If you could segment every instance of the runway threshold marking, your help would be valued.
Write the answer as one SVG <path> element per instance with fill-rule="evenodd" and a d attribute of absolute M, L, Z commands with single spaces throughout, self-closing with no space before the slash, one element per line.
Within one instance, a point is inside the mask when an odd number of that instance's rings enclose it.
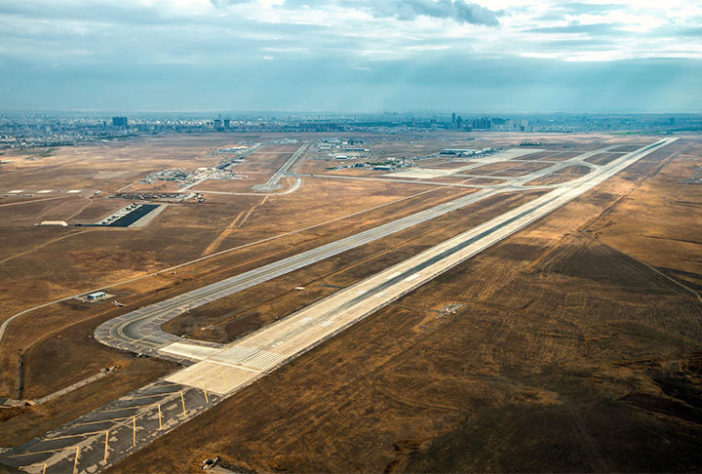
<path fill-rule="evenodd" d="M 43 454 L 55 453 L 56 452 L 65 451 L 69 449 L 73 449 L 73 445 L 69 445 L 69 446 L 61 448 L 52 449 L 36 451 L 14 454 L 7 456 L 9 458 L 15 458 L 34 455 Z"/>
<path fill-rule="evenodd" d="M 106 430 L 99 430 L 101 431 L 83 433 L 71 435 L 66 435 L 57 437 L 47 438 L 43 438 L 42 441 L 53 441 L 57 440 L 73 438 L 85 436 L 89 436 L 97 434 L 102 434 Z"/>
<path fill-rule="evenodd" d="M 83 426 L 87 425 L 105 423 L 109 423 L 126 420 L 130 418 L 131 418 L 131 416 L 129 417 L 124 417 L 108 419 L 104 420 L 100 420 L 85 422 L 77 423 L 72 426 Z"/>
<path fill-rule="evenodd" d="M 170 392 L 160 393 L 149 395 L 145 395 L 136 397 L 122 398 L 122 400 L 127 400 L 125 401 L 133 400 L 137 400 L 165 396 L 177 394 L 180 392 L 178 391 L 174 391 L 176 392 Z M 140 405 L 143 406 L 147 406 L 151 404 L 146 404 L 144 405 Z"/>
<path fill-rule="evenodd" d="M 26 470 L 36 466 L 43 466 L 43 468 L 41 472 L 42 474 L 46 474 L 47 464 L 48 463 L 35 463 L 33 464 L 19 466 L 20 471 L 21 470 Z"/>

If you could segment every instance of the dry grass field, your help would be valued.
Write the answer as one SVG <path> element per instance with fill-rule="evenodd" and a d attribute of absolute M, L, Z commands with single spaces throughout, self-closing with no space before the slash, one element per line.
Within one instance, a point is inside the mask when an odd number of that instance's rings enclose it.
<path fill-rule="evenodd" d="M 701 384 L 702 264 L 699 233 L 702 185 L 683 184 L 702 160 L 702 142 L 684 138 L 645 159 L 550 216 L 429 283 L 170 434 L 114 468 L 115 472 L 193 472 L 204 458 L 219 455 L 232 467 L 264 471 L 601 471 L 700 470 Z M 34 162 L 19 154 L 0 172 L 0 196 L 14 189 L 33 190 L 33 197 L 0 197 L 0 319 L 31 306 L 99 287 L 107 288 L 125 308 L 106 302 L 90 305 L 73 300 L 45 306 L 10 326 L 0 348 L 0 396 L 15 396 L 18 350 L 24 357 L 25 399 L 43 396 L 114 365 L 114 374 L 40 407 L 0 411 L 0 446 L 13 446 L 175 369 L 176 365 L 112 350 L 93 341 L 92 332 L 100 323 L 125 312 L 378 225 L 478 190 L 418 183 L 305 177 L 295 193 L 268 196 L 206 193 L 207 201 L 170 204 L 150 225 L 139 229 L 33 227 L 40 219 L 92 223 L 130 202 L 105 197 L 160 169 L 211 167 L 222 157 L 210 155 L 213 148 L 272 140 L 277 136 L 223 135 L 202 137 L 167 137 L 95 147 L 58 149 Z M 214 341 L 230 341 L 538 195 L 524 192 L 501 195 L 205 306 L 164 326 L 171 332 Z M 652 141 L 650 137 L 482 133 L 469 142 L 463 133 L 406 137 L 364 136 L 378 156 L 415 156 L 444 148 L 518 146 L 522 141 L 539 142 L 545 151 L 525 156 L 535 163 L 504 163 L 488 169 L 491 174 L 519 176 L 582 151 L 619 143 L 618 154 Z M 235 169 L 249 181 L 206 181 L 195 188 L 245 193 L 266 180 L 300 145 L 267 144 Z M 337 162 L 303 160 L 295 172 L 377 177 L 387 172 L 355 169 L 323 171 Z M 578 176 L 577 169 L 567 168 L 546 182 L 561 182 Z M 459 181 L 485 186 L 501 182 L 491 177 Z M 213 255 L 170 271 L 150 274 L 178 264 Z M 451 169 L 457 162 L 441 159 L 435 164 Z M 139 189 L 171 189 L 157 182 Z M 281 190 L 290 189 L 294 180 L 284 177 Z M 311 134 L 296 138 L 314 140 L 325 135 Z"/>
<path fill-rule="evenodd" d="M 340 289 L 351 285 L 434 245 L 538 196 L 538 192 L 502 194 L 475 204 L 342 254 L 198 308 L 165 324 L 163 328 L 172 333 L 198 339 L 220 342 L 230 342 L 275 321 Z M 305 288 L 301 292 L 297 287 Z"/>
<path fill-rule="evenodd" d="M 587 166 L 577 165 L 572 165 L 561 169 L 556 172 L 550 174 L 530 181 L 524 184 L 531 186 L 535 186 L 555 184 L 563 183 L 580 177 L 590 172 L 590 170 Z"/>
<path fill-rule="evenodd" d="M 702 190 L 699 185 L 679 186 L 702 157 L 700 142 L 682 141 L 649 157 L 541 221 L 447 273 L 252 386 L 113 468 L 113 472 L 158 471 L 194 471 L 204 458 L 220 455 L 229 467 L 265 471 L 319 472 L 324 471 L 493 472 L 516 471 L 700 471 L 702 456 L 698 448 L 702 433 L 702 305 L 691 287 L 702 272 L 699 245 L 691 235 L 699 224 Z M 649 239 L 660 247 L 649 252 Z"/>
<path fill-rule="evenodd" d="M 211 194 L 205 203 L 172 204 L 150 225 L 141 229 L 59 228 L 34 227 L 40 214 L 45 219 L 69 219 L 68 214 L 95 221 L 125 204 L 105 197 L 63 197 L 51 201 L 13 198 L 0 211 L 6 213 L 4 258 L 0 273 L 2 315 L 6 317 L 23 308 L 103 286 L 126 307 L 118 308 L 109 301 L 92 305 L 71 301 L 51 305 L 35 311 L 12 324 L 0 348 L 1 390 L 3 396 L 16 397 L 17 356 L 20 351 L 25 361 L 23 397 L 33 398 L 45 395 L 94 374 L 103 367 L 116 366 L 115 384 L 96 383 L 79 390 L 82 396 L 73 403 L 66 402 L 65 409 L 77 414 L 98 406 L 107 397 L 115 397 L 174 367 L 170 364 L 149 360 L 150 368 L 142 377 L 145 362 L 95 343 L 91 335 L 97 325 L 129 309 L 151 303 L 247 270 L 261 264 L 311 248 L 475 191 L 471 189 L 453 189 L 401 183 L 353 182 L 340 187 L 337 181 L 316 179 L 305 181 L 296 193 L 279 196 L 235 196 Z M 0 426 L 0 445 L 16 444 L 65 419 L 56 411 L 42 408 L 4 412 L 3 416 L 13 418 Z M 157 275 L 149 273 L 230 247 L 236 250 Z M 113 283 L 139 277 L 133 282 L 110 287 Z M 112 184 L 115 189 L 126 184 L 121 181 Z M 89 396 L 99 389 L 102 397 Z M 174 163 L 159 163 L 165 167 L 175 167 Z M 200 146 L 216 146 L 206 141 Z M 112 162 L 106 158 L 106 167 Z"/>

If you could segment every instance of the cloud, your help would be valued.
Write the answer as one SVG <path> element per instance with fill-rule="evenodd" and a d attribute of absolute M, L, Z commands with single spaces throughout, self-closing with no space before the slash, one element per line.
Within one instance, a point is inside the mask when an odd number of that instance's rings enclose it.
<path fill-rule="evenodd" d="M 104 107 L 145 103 L 150 107 L 219 107 L 218 96 L 226 96 L 232 109 L 310 108 L 314 109 L 430 107 L 437 96 L 436 107 L 452 106 L 453 102 L 497 110 L 503 104 L 524 109 L 540 109 L 538 97 L 547 109 L 576 108 L 605 88 L 613 107 L 632 108 L 640 97 L 653 98 L 651 107 L 702 109 L 702 89 L 698 88 L 702 70 L 702 5 L 696 0 L 666 0 L 665 7 L 637 4 L 638 0 L 618 0 L 616 6 L 542 0 L 521 3 L 517 0 L 153 0 L 25 0 L 19 2 L 0 1 L 0 89 L 0 108 L 45 102 L 55 107 L 89 106 L 92 101 Z M 656 78 L 662 85 L 649 84 L 645 94 L 635 88 L 646 78 Z M 550 99 L 549 91 L 560 91 L 559 99 L 557 103 Z M 674 87 L 686 87 L 697 92 L 675 92 Z M 632 60 L 644 60 L 635 67 L 624 63 Z M 660 58 L 676 59 L 673 63 L 657 63 Z M 614 76 L 624 78 L 612 87 Z M 591 67 L 608 74 L 590 72 Z M 656 104 L 659 97 L 670 101 Z"/>
<path fill-rule="evenodd" d="M 296 8 L 303 7 L 313 9 L 327 9 L 331 7 L 338 7 L 350 10 L 360 10 L 375 18 L 393 18 L 403 21 L 410 21 L 422 16 L 440 19 L 450 19 L 460 24 L 470 24 L 492 26 L 497 26 L 499 22 L 498 13 L 476 3 L 471 3 L 464 0 L 330 0 L 286 0 L 284 6 L 288 8 Z M 235 4 L 241 0 L 212 0 L 216 5 L 229 4 Z"/>
<path fill-rule="evenodd" d="M 419 16 L 426 16 L 434 18 L 442 18 L 451 19 L 461 24 L 465 23 L 490 26 L 497 26 L 499 22 L 497 13 L 493 11 L 474 3 L 469 3 L 463 0 L 382 0 L 370 2 L 369 9 L 374 16 L 385 17 L 393 17 L 403 20 L 413 20 Z M 353 5 L 356 2 L 348 2 Z"/>
<path fill-rule="evenodd" d="M 571 24 L 563 26 L 542 27 L 532 28 L 526 31 L 533 33 L 550 33 L 581 34 L 588 34 L 595 35 L 615 33 L 618 34 L 622 34 L 622 28 L 624 25 L 609 23 L 595 23 L 593 24 Z"/>

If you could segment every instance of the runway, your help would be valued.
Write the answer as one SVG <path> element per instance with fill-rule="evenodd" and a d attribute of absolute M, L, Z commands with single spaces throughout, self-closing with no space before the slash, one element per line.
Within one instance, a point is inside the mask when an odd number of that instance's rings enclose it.
<path fill-rule="evenodd" d="M 639 159 L 673 141 L 664 140 L 628 154 L 565 187 L 559 188 L 450 239 L 362 281 L 338 292 L 244 338 L 219 351 L 215 351 L 200 362 L 167 377 L 168 381 L 190 386 L 203 386 L 223 396 L 229 395 L 305 352 L 464 261 L 550 213 L 596 186 Z"/>
<path fill-rule="evenodd" d="M 273 191 L 279 187 L 278 184 L 279 180 L 286 174 L 289 169 L 303 154 L 309 146 L 309 143 L 304 142 L 290 157 L 267 181 L 267 182 L 261 185 L 252 186 L 255 191 Z"/>
<path fill-rule="evenodd" d="M 354 235 L 269 264 L 146 307 L 125 314 L 104 323 L 96 329 L 95 336 L 97 340 L 112 347 L 161 357 L 172 358 L 156 350 L 160 347 L 182 339 L 159 329 L 162 324 L 186 311 L 227 296 L 333 256 L 353 249 L 461 208 L 503 191 L 497 190 L 482 190 L 474 193 Z M 207 342 L 202 345 L 213 345 Z"/>
<path fill-rule="evenodd" d="M 521 176 L 509 178 L 505 182 L 456 199 L 319 247 L 271 263 L 158 303 L 127 313 L 102 324 L 95 331 L 95 338 L 104 344 L 120 349 L 178 361 L 197 360 L 197 357 L 189 357 L 187 351 L 180 351 L 176 354 L 162 348 L 175 342 L 184 341 L 180 337 L 163 331 L 161 325 L 185 312 L 328 258 L 356 248 L 475 203 L 500 193 L 530 189 L 570 187 L 579 180 L 562 185 L 539 187 L 525 186 L 525 183 L 569 166 L 586 163 L 593 171 L 584 177 L 589 181 L 598 175 L 599 170 L 610 170 L 619 160 L 615 161 L 604 167 L 597 167 L 583 160 L 598 153 L 609 150 L 609 146 L 593 151 L 585 152 L 573 158 Z M 221 347 L 215 343 L 187 340 L 192 345 L 211 347 Z M 496 161 L 490 157 L 489 162 Z"/>

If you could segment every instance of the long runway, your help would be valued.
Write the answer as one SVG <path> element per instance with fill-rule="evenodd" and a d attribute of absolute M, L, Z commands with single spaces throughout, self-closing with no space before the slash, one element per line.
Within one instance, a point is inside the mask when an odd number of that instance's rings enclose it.
<path fill-rule="evenodd" d="M 230 395 L 281 365 L 295 358 L 343 330 L 464 261 L 550 213 L 594 187 L 636 161 L 672 141 L 668 138 L 626 155 L 574 182 L 570 185 L 552 191 L 431 248 L 358 283 L 342 290 L 246 337 L 221 350 L 213 350 L 201 361 L 166 378 L 170 382 L 193 386 L 205 386 L 223 396 Z"/>
<path fill-rule="evenodd" d="M 183 294 L 172 298 L 125 314 L 104 323 L 96 329 L 95 336 L 98 341 L 116 348 L 157 356 L 164 356 L 156 349 L 182 339 L 159 329 L 162 324 L 186 311 L 238 292 L 328 258 L 353 249 L 461 208 L 503 191 L 499 190 L 482 190 L 477 192 L 348 237 L 292 256 Z"/>
<path fill-rule="evenodd" d="M 339 240 L 271 263 L 169 299 L 125 314 L 104 323 L 96 329 L 95 336 L 98 341 L 119 349 L 180 361 L 198 359 L 189 356 L 188 351 L 159 350 L 170 344 L 184 340 L 177 336 L 163 331 L 161 325 L 187 311 L 241 291 L 320 261 L 348 251 L 446 214 L 500 193 L 531 189 L 525 183 L 572 165 L 586 163 L 590 168 L 595 167 L 583 160 L 593 155 L 611 149 L 606 147 L 594 151 L 586 152 L 569 160 L 553 164 L 546 168 L 518 177 L 509 178 L 506 182 L 453 200 Z M 215 343 L 188 340 L 191 344 L 212 347 L 221 347 Z M 498 161 L 499 155 L 481 159 L 481 165 Z"/>
<path fill-rule="evenodd" d="M 676 140 L 666 139 L 631 152 L 588 174 L 487 222 L 464 232 L 354 285 L 334 294 L 223 348 L 198 345 L 179 339 L 160 349 L 163 353 L 182 354 L 199 361 L 166 377 L 160 381 L 138 390 L 46 434 L 0 455 L 0 462 L 14 466 L 22 466 L 29 472 L 41 472 L 46 462 L 52 473 L 58 466 L 65 470 L 72 465 L 76 472 L 95 472 L 104 469 L 206 409 L 235 393 L 260 378 L 460 263 L 529 225 L 591 189 L 638 160 Z M 128 318 L 115 326 L 117 332 L 141 334 L 145 324 L 155 324 L 147 310 L 139 314 L 134 327 Z M 156 313 L 172 311 L 170 300 L 145 308 Z M 206 298 L 211 298 L 219 291 L 216 287 Z M 186 304 L 199 304 L 197 300 L 186 300 Z M 159 341 L 154 341 L 153 351 L 159 347 Z"/>
<path fill-rule="evenodd" d="M 306 142 L 301 145 L 281 167 L 271 176 L 267 182 L 261 185 L 256 185 L 252 188 L 256 191 L 272 191 L 278 188 L 278 182 L 303 153 L 305 152 L 309 145 L 310 144 Z"/>

